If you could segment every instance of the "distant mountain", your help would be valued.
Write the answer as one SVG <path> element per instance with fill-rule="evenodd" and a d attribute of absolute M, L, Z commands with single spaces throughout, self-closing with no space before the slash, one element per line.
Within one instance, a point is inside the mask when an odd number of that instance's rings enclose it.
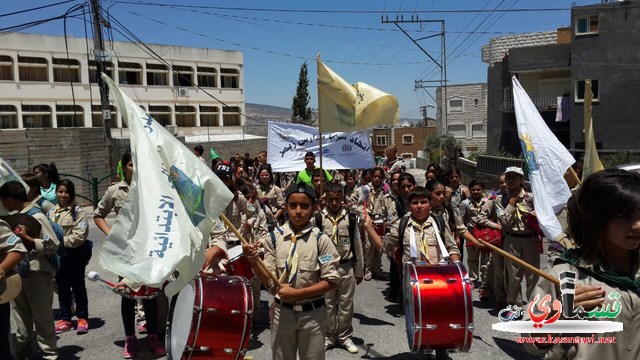
<path fill-rule="evenodd" d="M 289 108 L 268 105 L 249 103 L 245 103 L 245 111 L 248 116 L 246 120 L 247 124 L 250 125 L 254 123 L 263 123 L 267 120 L 284 121 L 290 121 L 292 114 L 292 110 Z"/>

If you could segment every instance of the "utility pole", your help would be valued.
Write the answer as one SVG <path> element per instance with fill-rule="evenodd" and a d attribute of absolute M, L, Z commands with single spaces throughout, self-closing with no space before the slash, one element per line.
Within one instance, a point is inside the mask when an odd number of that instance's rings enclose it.
<path fill-rule="evenodd" d="M 113 149 L 111 132 L 112 122 L 109 101 L 109 96 L 108 87 L 101 77 L 105 69 L 104 63 L 110 61 L 111 57 L 110 52 L 104 49 L 104 43 L 102 31 L 102 26 L 99 0 L 91 0 L 93 16 L 94 34 L 94 57 L 96 64 L 96 72 L 98 77 L 97 81 L 99 86 L 101 101 L 101 106 L 105 136 L 107 148 L 107 163 L 109 175 L 114 173 Z"/>

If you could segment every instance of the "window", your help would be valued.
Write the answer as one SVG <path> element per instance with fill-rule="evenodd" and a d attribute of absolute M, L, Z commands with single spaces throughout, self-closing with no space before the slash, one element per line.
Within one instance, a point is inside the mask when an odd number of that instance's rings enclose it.
<path fill-rule="evenodd" d="M 19 76 L 19 81 L 37 81 L 48 82 L 48 63 L 46 59 L 42 58 L 30 57 L 26 57 L 18 56 Z"/>
<path fill-rule="evenodd" d="M 584 102 L 585 84 L 585 80 L 576 80 L 575 97 L 575 102 Z M 593 97 L 593 102 L 599 102 L 599 80 L 591 80 Z"/>
<path fill-rule="evenodd" d="M 92 105 L 92 127 L 103 127 L 103 119 L 102 106 L 100 105 Z M 111 124 L 115 127 L 117 115 L 115 106 L 110 106 L 111 112 Z"/>
<path fill-rule="evenodd" d="M 51 128 L 51 108 L 46 105 L 22 105 L 23 127 L 28 128 L 40 128 L 44 127 Z"/>
<path fill-rule="evenodd" d="M 241 125 L 240 118 L 240 111 L 239 107 L 223 107 L 223 125 L 226 126 L 239 126 Z"/>
<path fill-rule="evenodd" d="M 576 23 L 575 34 L 577 35 L 598 34 L 598 15 L 590 15 L 588 16 L 576 17 Z"/>
<path fill-rule="evenodd" d="M 84 123 L 83 108 L 77 105 L 76 106 L 70 105 L 56 105 L 56 113 L 57 127 L 61 128 L 64 127 L 84 127 Z"/>
<path fill-rule="evenodd" d="M 200 126 L 217 126 L 218 124 L 219 108 L 214 106 L 200 106 Z"/>
<path fill-rule="evenodd" d="M 80 62 L 74 59 L 58 58 L 52 58 L 53 76 L 53 82 L 80 82 Z"/>
<path fill-rule="evenodd" d="M 13 60 L 11 57 L 7 56 L 0 55 L 0 80 L 14 80 L 13 71 Z"/>
<path fill-rule="evenodd" d="M 202 87 L 207 87 L 216 88 L 216 79 L 217 71 L 215 68 L 207 67 L 197 67 L 198 77 L 198 85 Z"/>
<path fill-rule="evenodd" d="M 402 138 L 402 143 L 405 144 L 410 145 L 408 144 L 413 144 L 413 135 L 409 134 L 407 135 L 403 135 Z"/>
<path fill-rule="evenodd" d="M 17 129 L 18 127 L 17 110 L 15 106 L 11 105 L 0 105 L 0 129 Z"/>
<path fill-rule="evenodd" d="M 196 127 L 196 118 L 195 107 L 191 106 L 183 106 L 175 105 L 175 111 L 176 125 L 180 127 Z"/>
<path fill-rule="evenodd" d="M 122 62 L 118 62 L 119 83 L 121 84 L 138 85 L 142 85 L 142 67 L 139 63 Z"/>
<path fill-rule="evenodd" d="M 387 136 L 385 135 L 377 135 L 376 138 L 376 145 L 379 146 L 387 146 Z"/>
<path fill-rule="evenodd" d="M 486 127 L 482 124 L 473 124 L 471 127 L 472 133 L 472 137 L 475 138 L 484 138 L 487 136 Z"/>
<path fill-rule="evenodd" d="M 92 83 L 98 83 L 98 77 L 99 75 L 97 71 L 97 62 L 92 60 L 89 60 L 88 65 L 89 63 L 89 82 Z M 104 67 L 103 72 L 113 79 L 113 67 L 114 67 L 113 63 L 109 62 L 104 62 Z"/>
<path fill-rule="evenodd" d="M 464 100 L 462 99 L 453 99 L 449 100 L 448 112 L 450 113 L 457 112 L 464 112 Z"/>
<path fill-rule="evenodd" d="M 227 69 L 223 68 L 220 70 L 221 74 L 221 87 L 224 88 L 239 88 L 239 71 L 235 69 Z"/>
<path fill-rule="evenodd" d="M 456 138 L 466 138 L 466 126 L 462 124 L 460 125 L 449 125 L 448 128 L 448 134 L 453 136 Z"/>
<path fill-rule="evenodd" d="M 163 126 L 171 125 L 171 108 L 168 106 L 154 106 L 150 105 L 148 113 L 152 116 L 154 120 Z"/>
<path fill-rule="evenodd" d="M 173 65 L 173 86 L 193 86 L 193 68 L 188 66 Z"/>
<path fill-rule="evenodd" d="M 146 63 L 147 79 L 147 85 L 152 86 L 168 86 L 168 77 L 169 71 L 167 66 L 162 64 L 154 64 Z"/>

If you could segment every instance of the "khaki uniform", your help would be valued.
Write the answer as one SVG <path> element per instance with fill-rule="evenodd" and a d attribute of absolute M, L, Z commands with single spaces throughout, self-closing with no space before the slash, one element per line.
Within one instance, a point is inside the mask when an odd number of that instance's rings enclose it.
<path fill-rule="evenodd" d="M 475 246 L 468 246 L 466 249 L 468 254 L 467 261 L 469 276 L 469 278 L 473 283 L 481 279 L 483 284 L 490 281 L 487 276 L 487 266 L 491 253 L 485 253 Z M 479 202 L 475 202 L 472 197 L 462 201 L 459 210 L 459 217 L 463 225 L 463 229 L 467 230 L 473 234 L 473 230 L 478 222 L 478 216 L 487 200 L 483 197 Z"/>
<path fill-rule="evenodd" d="M 505 303 L 507 294 L 508 285 L 506 277 L 506 271 L 503 257 L 501 255 L 492 253 L 487 264 L 487 277 L 486 286 L 484 279 L 481 288 L 486 289 L 493 290 L 496 302 L 499 303 Z M 477 224 L 483 227 L 496 228 L 499 223 L 497 219 L 504 211 L 502 204 L 502 195 L 498 195 L 497 197 L 487 200 L 484 204 L 477 218 Z M 504 248 L 504 243 L 502 247 Z"/>
<path fill-rule="evenodd" d="M 438 244 L 434 225 L 433 227 L 434 219 L 430 217 L 422 224 L 418 224 L 411 219 L 406 228 L 403 237 L 403 263 L 408 262 L 415 262 L 411 257 L 411 231 L 410 227 L 414 227 L 415 242 L 419 257 L 420 256 L 420 250 L 423 246 L 423 241 L 426 241 L 427 248 L 428 252 L 426 260 L 427 264 L 439 264 L 442 259 L 442 255 Z M 391 228 L 389 232 L 384 237 L 384 248 L 386 252 L 394 251 L 399 245 L 400 238 L 399 233 L 400 222 L 398 220 Z M 450 255 L 460 255 L 460 251 L 456 244 L 451 232 L 445 229 L 443 241 L 445 247 Z M 423 260 L 418 258 L 418 262 Z M 411 216 L 409 213 L 405 216 Z"/>
<path fill-rule="evenodd" d="M 271 329 L 272 356 L 274 360 L 287 360 L 296 359 L 296 351 L 301 360 L 325 359 L 324 334 L 326 323 L 326 310 L 323 305 L 307 311 L 297 311 L 282 304 L 274 303 L 274 310 Z M 296 278 L 292 286 L 296 288 L 303 288 L 311 286 L 323 280 L 333 283 L 338 283 L 340 278 L 338 267 L 340 258 L 336 249 L 329 237 L 325 235 L 318 236 L 320 230 L 311 224 L 307 224 L 298 234 L 296 251 L 298 255 L 298 270 Z M 275 246 L 269 241 L 265 242 L 265 266 L 279 278 L 284 271 L 291 244 L 291 238 L 294 234 L 287 222 L 285 225 L 275 230 Z M 315 299 L 306 299 L 296 302 L 296 307 L 303 305 L 307 306 L 318 299 L 323 299 L 323 295 Z"/>
<path fill-rule="evenodd" d="M 610 305 L 613 309 L 613 300 L 607 297 L 610 293 L 617 292 L 622 296 L 618 299 L 621 311 L 618 316 L 613 319 L 604 318 L 600 319 L 594 318 L 589 321 L 611 321 L 622 322 L 624 331 L 612 333 L 596 334 L 596 341 L 598 336 L 611 336 L 616 338 L 615 344 L 611 343 L 607 344 L 557 344 L 549 348 L 543 349 L 527 343 L 524 347 L 532 354 L 539 356 L 545 355 L 545 359 L 591 359 L 602 360 L 607 359 L 634 360 L 640 358 L 640 322 L 638 316 L 638 305 L 640 301 L 640 291 L 621 287 L 612 283 L 605 283 L 592 277 L 584 271 L 586 269 L 614 276 L 620 276 L 615 270 L 603 264 L 588 265 L 582 262 L 578 263 L 578 267 L 570 264 L 565 260 L 556 258 L 551 265 L 550 274 L 555 276 L 564 271 L 571 271 L 576 273 L 575 285 L 589 285 L 600 286 L 606 293 L 604 306 Z M 538 294 L 542 296 L 547 294 L 551 295 L 551 303 L 556 299 L 562 300 L 560 288 L 545 279 L 540 278 L 531 296 Z M 637 284 L 640 277 L 640 271 L 636 262 L 634 279 Z M 571 334 L 554 334 L 554 336 L 575 336 Z M 575 334 L 589 338 L 592 334 Z M 529 320 L 529 314 L 525 310 L 525 320 Z"/>
<path fill-rule="evenodd" d="M 48 215 L 51 220 L 61 225 L 64 235 L 64 244 L 65 248 L 77 248 L 83 245 L 88 235 L 89 229 L 86 219 L 86 214 L 78 205 L 76 208 L 76 218 L 74 219 L 71 211 L 71 207 L 60 208 L 59 204 L 56 204 L 54 208 L 50 211 Z"/>
<path fill-rule="evenodd" d="M 274 185 L 267 186 L 260 183 L 257 187 L 258 197 L 263 204 L 265 204 L 264 210 L 266 217 L 267 225 L 273 227 L 277 226 L 277 221 L 274 217 L 275 213 L 279 210 L 285 208 L 285 202 L 282 189 Z"/>
<path fill-rule="evenodd" d="M 469 190 L 467 186 L 463 185 L 459 185 L 457 189 L 453 190 L 451 197 L 451 205 L 456 215 L 460 215 L 459 214 L 460 207 L 462 203 L 466 198 L 465 193 L 469 193 Z"/>
<path fill-rule="evenodd" d="M 364 262 L 363 251 L 359 231 L 352 229 L 354 236 L 353 243 L 354 249 L 352 249 L 349 228 L 349 214 L 344 208 L 334 217 L 326 207 L 322 212 L 322 229 L 325 234 L 330 237 L 340 256 L 340 260 L 338 270 L 340 278 L 336 289 L 326 294 L 325 298 L 328 318 L 326 337 L 330 339 L 337 340 L 342 344 L 351 337 L 354 306 L 353 300 L 356 286 L 355 277 L 363 278 L 364 272 Z M 337 221 L 335 233 L 332 219 Z M 353 225 L 357 227 L 357 223 Z"/>
<path fill-rule="evenodd" d="M 22 280 L 22 289 L 19 295 L 12 302 L 12 312 L 16 327 L 16 356 L 23 356 L 29 353 L 34 334 L 33 328 L 35 323 L 35 332 L 37 336 L 37 342 L 43 353 L 43 358 L 49 360 L 58 359 L 58 352 L 55 333 L 54 319 L 52 310 L 53 294 L 53 279 L 56 272 L 47 257 L 57 251 L 60 244 L 46 216 L 42 213 L 36 213 L 32 216 L 42 225 L 40 237 L 35 239 L 35 248 L 28 252 L 31 273 L 28 278 Z M 34 206 L 33 202 L 19 213 L 25 214 Z"/>

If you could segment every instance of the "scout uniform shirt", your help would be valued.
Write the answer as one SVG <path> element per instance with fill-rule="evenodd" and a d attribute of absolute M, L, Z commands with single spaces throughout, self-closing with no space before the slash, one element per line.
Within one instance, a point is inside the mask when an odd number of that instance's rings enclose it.
<path fill-rule="evenodd" d="M 285 202 L 281 188 L 272 184 L 270 185 L 265 185 L 261 183 L 257 187 L 258 198 L 259 198 L 261 203 L 265 205 L 264 210 L 265 211 L 267 224 L 274 226 L 276 226 L 276 221 L 274 217 L 275 213 L 280 209 L 284 209 L 285 205 Z"/>
<path fill-rule="evenodd" d="M 65 248 L 78 248 L 84 244 L 88 234 L 88 226 L 86 222 L 86 215 L 80 206 L 75 205 L 75 220 L 73 215 L 71 206 L 60 208 L 60 204 L 56 204 L 54 208 L 49 213 L 49 218 L 62 226 L 64 235 L 64 244 Z"/>
<path fill-rule="evenodd" d="M 478 215 L 476 220 L 478 225 L 482 227 L 490 228 L 495 229 L 498 225 L 498 220 L 500 216 L 504 213 L 506 205 L 503 205 L 503 198 L 507 196 L 506 194 L 500 194 L 486 200 L 483 205 Z"/>
<path fill-rule="evenodd" d="M 34 238 L 35 243 L 34 248 L 28 252 L 30 264 L 30 269 L 32 272 L 37 271 L 43 271 L 55 274 L 55 269 L 48 260 L 47 255 L 51 255 L 57 251 L 60 245 L 59 241 L 46 215 L 41 212 L 36 212 L 31 216 L 41 224 L 41 233 L 39 238 Z M 24 208 L 20 213 L 24 214 L 28 214 L 29 210 L 35 206 L 32 202 L 31 204 Z"/>
<path fill-rule="evenodd" d="M 523 189 L 521 189 L 515 206 L 509 204 L 505 207 L 505 211 L 499 215 L 498 219 L 502 225 L 504 233 L 508 235 L 512 234 L 521 235 L 534 235 L 534 231 L 524 219 L 525 214 L 530 214 L 533 209 L 533 195 L 527 192 Z"/>
<path fill-rule="evenodd" d="M 462 201 L 459 211 L 459 215 L 464 225 L 467 230 L 472 231 L 477 223 L 478 225 L 479 215 L 487 200 L 484 196 L 477 203 L 473 198 L 469 198 Z"/>
<path fill-rule="evenodd" d="M 26 254 L 27 250 L 22 243 L 20 238 L 15 234 L 13 232 L 10 226 L 4 221 L 0 219 L 0 264 L 4 261 L 8 253 L 12 252 L 16 252 Z M 11 275 L 8 270 L 6 275 Z"/>
<path fill-rule="evenodd" d="M 225 210 L 225 215 L 234 226 L 247 241 L 251 241 L 252 233 L 246 230 L 243 225 L 248 222 L 253 230 L 255 224 L 259 223 L 259 214 L 262 210 L 257 204 L 249 204 L 244 196 L 238 192 L 236 197 L 228 204 Z M 225 251 L 233 246 L 240 245 L 240 241 L 234 233 L 228 229 L 222 220 L 218 220 L 211 230 L 210 236 L 209 247 L 216 246 Z M 257 232 L 259 237 L 267 235 L 264 229 Z"/>
<path fill-rule="evenodd" d="M 411 227 L 413 227 L 417 254 L 417 261 L 425 261 L 429 264 L 439 264 L 442 258 L 436 236 L 433 218 L 431 216 L 422 224 L 418 224 L 411 217 L 404 232 L 403 241 L 403 262 L 412 262 L 410 249 L 411 239 Z M 399 246 L 399 234 L 400 220 L 391 227 L 391 231 L 384 236 L 384 247 L 386 252 L 392 251 Z M 450 255 L 460 255 L 460 252 L 451 233 L 444 230 L 444 238 L 442 238 L 445 247 Z M 405 215 L 410 217 L 411 215 Z"/>
<path fill-rule="evenodd" d="M 327 207 L 322 212 L 322 230 L 332 241 L 340 257 L 340 264 L 350 263 L 354 264 L 354 277 L 364 277 L 364 261 L 362 245 L 360 238 L 360 233 L 357 229 L 353 229 L 354 238 L 353 241 L 350 238 L 349 225 L 349 214 L 344 207 L 335 217 Z M 350 248 L 353 243 L 355 249 Z M 353 226 L 358 226 L 356 222 Z M 334 226 L 334 220 L 336 223 Z"/>
<path fill-rule="evenodd" d="M 129 185 L 125 181 L 121 181 L 111 185 L 105 192 L 97 207 L 94 211 L 94 217 L 106 218 L 113 209 L 117 215 L 124 204 L 128 194 L 129 189 Z"/>
<path fill-rule="evenodd" d="M 322 280 L 334 283 L 338 282 L 340 277 L 337 269 L 340 259 L 338 252 L 329 237 L 323 234 L 318 236 L 320 230 L 309 222 L 297 235 L 296 250 L 298 259 L 296 279 L 289 285 L 299 289 L 311 286 Z M 291 239 L 294 234 L 288 222 L 274 231 L 275 247 L 272 241 L 265 241 L 265 255 L 264 262 L 267 268 L 280 279 L 285 271 L 291 245 Z M 302 299 L 296 303 L 306 303 L 317 299 L 324 298 L 324 294 L 314 299 Z M 285 278 L 283 283 L 288 282 Z"/>
<path fill-rule="evenodd" d="M 386 222 L 388 227 L 397 220 L 397 215 L 394 198 L 390 194 L 385 193 L 383 184 L 374 189 L 371 183 L 369 186 L 371 190 L 370 192 L 369 201 L 367 204 L 367 214 L 374 220 L 382 220 Z M 362 202 L 364 198 L 361 186 L 352 195 L 352 204 L 360 214 L 364 211 L 364 205 Z"/>

